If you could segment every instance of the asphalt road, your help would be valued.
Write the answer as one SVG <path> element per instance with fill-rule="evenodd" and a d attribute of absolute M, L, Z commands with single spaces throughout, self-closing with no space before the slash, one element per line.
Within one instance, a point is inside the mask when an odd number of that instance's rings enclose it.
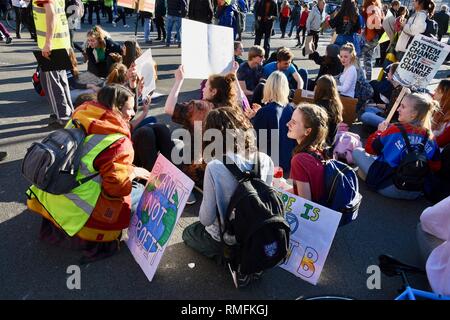
<path fill-rule="evenodd" d="M 0 298 L 5 299 L 250 299 L 294 299 L 298 297 L 332 294 L 351 296 L 360 299 L 392 299 L 401 285 L 401 279 L 382 277 L 381 290 L 369 290 L 366 284 L 368 267 L 377 263 L 377 257 L 384 253 L 390 254 L 406 262 L 419 265 L 423 263 L 419 254 L 415 233 L 420 214 L 429 204 L 423 199 L 412 202 L 386 199 L 370 191 L 361 182 L 361 187 L 364 198 L 357 221 L 338 230 L 318 284 L 314 286 L 279 268 L 268 271 L 261 281 L 241 290 L 235 290 L 229 273 L 184 245 L 180 237 L 183 228 L 196 220 L 199 204 L 187 207 L 181 218 L 152 283 L 148 281 L 126 247 L 122 246 L 121 252 L 111 258 L 81 267 L 81 290 L 69 290 L 66 285 L 68 266 L 77 264 L 81 253 L 51 246 L 39 241 L 38 236 L 40 217 L 26 209 L 24 193 L 28 185 L 20 173 L 21 160 L 30 144 L 48 135 L 47 120 L 50 109 L 45 99 L 36 94 L 31 83 L 31 76 L 35 68 L 35 62 L 31 51 L 35 46 L 24 31 L 22 40 L 14 39 L 13 45 L 0 44 L 0 151 L 8 151 L 8 157 L 0 165 Z M 165 48 L 162 43 L 155 42 L 152 46 L 153 55 L 158 64 L 159 79 L 157 83 L 157 91 L 167 95 L 173 82 L 173 73 L 181 61 L 180 48 Z M 180 101 L 198 97 L 199 81 L 187 80 L 184 84 Z M 133 38 L 134 29 L 113 28 L 107 25 L 114 39 L 121 41 Z M 294 49 L 297 65 L 308 69 L 312 75 L 317 74 L 318 66 L 302 57 L 299 49 Z M 156 100 L 151 112 L 161 121 L 168 123 L 170 119 L 162 113 L 165 96 Z M 279 32 L 272 41 L 273 48 L 283 45 L 294 47 L 295 40 L 279 39 Z M 418 288 L 427 288 L 427 280 L 421 276 L 410 276 L 411 283 Z M 440 78 L 449 77 L 449 69 L 447 65 L 439 73 L 431 85 L 435 85 Z M 246 49 L 253 43 L 249 32 L 243 36 Z M 322 53 L 330 37 L 325 35 L 320 41 Z M 81 41 L 88 27 L 84 26 L 83 32 L 77 32 L 76 40 Z M 142 41 L 142 27 L 137 40 Z M 188 267 L 189 263 L 196 263 L 194 268 Z M 361 129 L 356 124 L 355 131 Z"/>

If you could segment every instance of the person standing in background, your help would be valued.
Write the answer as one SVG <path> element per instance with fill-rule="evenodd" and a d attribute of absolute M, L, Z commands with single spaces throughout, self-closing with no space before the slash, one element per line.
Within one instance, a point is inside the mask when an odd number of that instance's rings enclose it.
<path fill-rule="evenodd" d="M 265 59 L 268 59 L 270 52 L 270 36 L 271 38 L 274 22 L 278 14 L 277 3 L 273 0 L 261 0 L 256 10 L 256 16 L 257 24 L 256 35 L 254 45 L 260 45 L 264 35 L 264 43 L 263 47 L 265 51 Z"/>
<path fill-rule="evenodd" d="M 166 7 L 165 0 L 156 0 L 155 7 L 155 16 L 154 21 L 157 31 L 157 35 L 158 35 L 156 40 L 160 40 L 165 41 L 166 37 L 165 21 L 166 11 Z"/>
<path fill-rule="evenodd" d="M 167 10 L 166 43 L 166 47 L 170 47 L 171 43 L 171 38 L 172 30 L 175 24 L 176 35 L 178 44 L 178 47 L 181 47 L 181 22 L 182 18 L 186 17 L 188 8 L 187 9 L 187 4 L 186 0 L 167 0 L 166 4 L 167 6 Z"/>
<path fill-rule="evenodd" d="M 212 23 L 213 15 L 214 17 L 213 6 L 211 0 L 190 0 L 189 3 L 188 17 L 189 19 L 205 23 L 210 24 Z"/>
<path fill-rule="evenodd" d="M 301 7 L 298 0 L 294 0 L 294 6 L 292 9 L 291 15 L 290 18 L 291 24 L 290 31 L 288 35 L 289 39 L 292 35 L 292 31 L 293 33 L 294 27 L 297 31 L 297 28 L 299 20 L 301 13 Z"/>
<path fill-rule="evenodd" d="M 33 39 L 37 36 L 32 32 L 32 27 L 30 27 L 30 21 L 28 13 L 27 8 L 30 4 L 30 2 L 29 1 L 21 0 L 12 0 L 12 5 L 14 9 L 16 20 L 16 37 L 17 39 L 21 39 L 21 35 L 20 34 L 22 27 L 22 25 L 26 26 L 30 33 L 31 38 Z"/>
<path fill-rule="evenodd" d="M 448 11 L 448 6 L 446 5 L 442 5 L 440 11 L 434 14 L 433 19 L 437 22 L 438 26 L 438 33 L 437 38 L 438 36 L 438 41 L 441 41 L 442 37 L 446 34 L 449 26 L 449 21 L 450 17 Z"/>
<path fill-rule="evenodd" d="M 41 49 L 43 58 L 49 58 L 52 51 L 59 49 L 67 49 L 71 48 L 69 29 L 65 12 L 65 4 L 64 0 L 33 0 L 33 15 L 35 23 L 38 46 Z M 55 123 L 60 126 L 64 126 L 69 119 L 74 109 L 72 104 L 66 70 L 57 70 L 53 71 L 44 71 L 40 73 L 42 86 L 46 94 L 46 97 L 54 113 L 50 117 L 50 124 Z"/>
<path fill-rule="evenodd" d="M 100 25 L 100 12 L 99 14 L 100 9 L 98 0 L 89 0 L 88 3 L 89 10 L 88 17 L 88 23 L 92 25 L 93 23 L 92 18 L 94 11 L 95 10 L 97 25 Z"/>
<path fill-rule="evenodd" d="M 313 35 L 314 49 L 315 50 L 317 50 L 318 46 L 320 28 L 325 19 L 325 0 L 319 0 L 316 6 L 315 5 L 308 16 L 306 23 L 306 31 L 308 35 L 309 36 Z"/>

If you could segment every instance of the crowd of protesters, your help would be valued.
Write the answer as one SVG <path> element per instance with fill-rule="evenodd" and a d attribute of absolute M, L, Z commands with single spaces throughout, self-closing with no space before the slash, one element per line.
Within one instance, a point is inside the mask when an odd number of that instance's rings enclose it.
<path fill-rule="evenodd" d="M 145 27 L 144 41 L 149 44 L 151 25 L 155 24 L 158 38 L 168 47 L 174 42 L 181 47 L 181 19 L 186 18 L 233 28 L 235 44 L 234 64 L 231 73 L 211 76 L 203 82 L 200 100 L 178 101 L 184 78 L 184 66 L 176 70 L 173 86 L 164 104 L 164 112 L 190 133 L 192 138 L 208 129 L 256 130 L 256 136 L 247 137 L 245 150 L 241 153 L 233 146 L 226 146 L 224 152 L 230 155 L 242 170 L 249 170 L 257 154 L 260 159 L 264 182 L 271 184 L 275 166 L 281 167 L 292 183 L 291 192 L 318 203 L 325 193 L 323 161 L 330 158 L 329 149 L 335 147 L 335 136 L 353 123 L 344 123 L 345 99 L 357 100 L 357 116 L 371 133 L 364 147 L 352 150 L 353 160 L 367 186 L 385 197 L 412 201 L 424 195 L 436 202 L 450 196 L 448 175 L 450 162 L 450 79 L 442 80 L 434 93 L 409 91 L 403 99 L 392 121 L 386 121 L 386 117 L 395 104 L 402 88 L 393 76 L 413 36 L 423 34 L 441 40 L 448 28 L 448 8 L 444 4 L 437 13 L 433 0 L 415 0 L 410 11 L 398 1 L 394 0 L 386 11 L 379 0 L 364 0 L 360 8 L 354 0 L 344 0 L 334 12 L 326 12 L 326 0 L 319 0 L 312 5 L 298 1 L 257 0 L 251 5 L 245 1 L 211 0 L 157 0 L 154 14 L 143 16 Z M 120 19 L 126 27 L 127 9 L 115 9 L 115 1 L 88 1 L 88 23 L 92 23 L 92 15 L 96 12 L 97 24 L 88 31 L 82 52 L 89 72 L 102 79 L 102 83 L 80 84 L 75 54 L 71 48 L 72 69 L 41 73 L 47 98 L 55 113 L 49 117 L 56 120 L 56 129 L 76 120 L 88 128 L 88 134 L 121 135 L 101 151 L 93 163 L 101 178 L 102 190 L 91 217 L 78 234 L 77 245 L 85 250 L 88 261 L 111 255 L 116 251 L 120 231 L 128 226 L 130 215 L 143 191 L 142 180 L 147 180 L 159 153 L 170 160 L 174 148 L 183 153 L 190 152 L 190 164 L 175 164 L 196 183 L 197 188 L 204 191 L 198 222 L 186 228 L 182 238 L 188 245 L 208 256 L 216 258 L 220 239 L 215 211 L 224 212 L 237 182 L 220 161 L 207 161 L 201 146 L 199 155 L 185 145 L 196 143 L 173 139 L 167 126 L 148 116 L 151 96 L 142 97 L 143 78 L 138 77 L 134 61 L 143 53 L 137 41 L 127 41 L 122 45 L 116 42 L 100 24 L 100 15 L 103 10 L 113 27 Z M 410 147 L 424 150 L 429 171 L 421 190 L 403 190 L 393 182 L 393 174 Z M 43 205 L 44 194 L 35 191 L 29 200 L 29 207 L 45 216 L 40 238 L 55 241 L 66 237 L 59 218 L 67 208 Z M 313 80 L 306 69 L 294 63 L 294 55 L 287 45 L 273 50 L 270 43 L 277 20 L 280 25 L 280 39 L 295 35 L 298 46 L 311 50 L 307 56 L 320 66 L 319 74 Z M 44 56 L 49 51 L 47 40 L 40 39 L 42 24 L 32 27 L 26 2 L 19 2 L 16 6 L 16 37 L 20 38 L 20 24 L 26 25 L 32 38 L 37 40 Z M 245 16 L 251 11 L 255 14 L 254 45 L 250 47 L 245 61 L 241 39 L 246 35 Z M 320 32 L 330 28 L 334 30 L 331 44 L 327 44 L 324 57 L 318 54 Z M 299 90 L 310 90 L 315 95 L 311 104 L 294 103 L 294 95 Z M 377 80 L 373 80 L 374 52 L 379 47 L 383 75 Z M 1 23 L 0 31 L 9 45 L 12 37 Z M 45 7 L 53 0 L 34 0 L 33 6 Z M 56 102 L 54 92 L 58 87 L 65 101 Z M 99 230 L 104 230 L 107 241 L 97 241 Z M 260 134 L 261 130 L 275 130 L 276 136 Z M 114 219 L 105 219 L 109 209 L 114 211 Z M 137 101 L 143 105 L 142 111 L 136 116 Z M 384 31 L 388 37 L 387 44 L 380 42 Z M 67 49 L 73 47 L 73 40 L 61 46 Z M 189 197 L 188 204 L 196 202 L 194 193 Z M 224 177 L 215 181 L 214 176 Z"/>

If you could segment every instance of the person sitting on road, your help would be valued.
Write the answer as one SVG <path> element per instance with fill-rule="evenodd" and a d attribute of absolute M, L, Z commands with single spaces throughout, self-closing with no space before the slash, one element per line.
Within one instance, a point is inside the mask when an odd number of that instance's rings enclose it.
<path fill-rule="evenodd" d="M 324 75 L 318 79 L 314 92 L 314 103 L 320 106 L 326 110 L 328 117 L 328 133 L 326 138 L 326 142 L 330 145 L 332 145 L 335 136 L 337 132 L 337 125 L 343 121 L 343 107 L 337 88 L 336 81 L 332 76 L 328 75 Z"/>
<path fill-rule="evenodd" d="M 120 54 L 122 52 L 119 44 L 113 41 L 103 29 L 99 26 L 94 26 L 87 34 L 87 41 L 88 47 L 86 50 L 86 55 L 88 63 L 88 71 L 101 78 L 106 78 L 111 66 L 114 62 L 113 57 L 112 59 L 111 54 L 116 53 Z"/>
<path fill-rule="evenodd" d="M 237 77 L 239 81 L 241 87 L 245 95 L 246 95 L 250 101 L 253 95 L 253 91 L 258 84 L 262 75 L 262 65 L 264 60 L 265 52 L 263 48 L 259 46 L 254 46 L 249 49 L 248 54 L 248 61 L 240 64 L 239 68 L 237 72 Z"/>
<path fill-rule="evenodd" d="M 342 64 L 344 68 L 343 72 L 338 76 L 339 83 L 337 87 L 339 92 L 341 95 L 353 98 L 355 97 L 355 91 L 358 75 L 356 66 L 358 62 L 354 45 L 351 43 L 347 43 L 341 47 L 340 52 L 340 59 Z"/>
<path fill-rule="evenodd" d="M 242 112 L 242 108 L 238 105 L 236 86 L 237 80 L 236 76 L 237 64 L 235 64 L 232 72 L 224 76 L 220 75 L 211 75 L 206 82 L 205 86 L 202 91 L 203 100 L 192 100 L 188 102 L 179 103 L 178 98 L 184 79 L 184 69 L 182 65 L 175 71 L 175 82 L 169 94 L 164 107 L 165 113 L 172 117 L 172 121 L 181 125 L 190 132 L 191 138 L 190 153 L 190 164 L 185 164 L 181 165 L 182 170 L 194 181 L 197 186 L 201 188 L 203 184 L 204 169 L 206 165 L 201 160 L 201 154 L 194 154 L 195 149 L 201 150 L 201 148 L 194 148 L 194 138 L 195 134 L 201 134 L 203 123 L 208 113 L 213 109 L 223 106 L 230 106 L 235 108 Z M 183 148 L 182 143 L 176 145 Z M 194 122 L 198 123 L 197 128 Z M 189 143 L 184 140 L 184 144 Z"/>
<path fill-rule="evenodd" d="M 443 79 L 439 84 L 436 90 L 434 95 L 434 99 L 439 102 L 440 106 L 439 110 L 434 114 L 433 118 L 433 122 L 432 129 L 437 143 L 440 148 L 443 148 L 450 144 L 450 79 Z"/>
<path fill-rule="evenodd" d="M 399 64 L 400 63 L 394 63 L 387 67 L 389 71 L 387 72 L 386 79 L 383 79 L 382 82 L 372 81 L 371 84 L 375 90 L 375 102 L 383 102 L 382 98 L 383 99 L 389 99 L 389 104 L 382 103 L 370 104 L 366 105 L 363 113 L 361 114 L 360 119 L 364 125 L 367 125 L 372 127 L 377 128 L 380 123 L 385 120 L 391 109 L 395 103 L 400 93 L 403 88 L 399 83 L 394 80 L 393 76 Z"/>
<path fill-rule="evenodd" d="M 277 62 L 273 62 L 266 64 L 263 68 L 263 77 L 267 79 L 272 73 L 276 71 L 280 71 L 284 73 L 287 78 L 291 88 L 302 89 L 304 85 L 304 81 L 295 67 L 291 63 L 294 57 L 294 56 L 290 49 L 286 48 L 282 48 L 278 50 L 277 57 Z M 295 82 L 296 86 L 291 85 Z"/>
<path fill-rule="evenodd" d="M 291 166 L 290 177 L 293 181 L 293 193 L 305 199 L 319 202 L 325 193 L 325 179 L 324 166 L 322 163 L 326 156 L 324 151 L 326 146 L 326 139 L 328 132 L 328 117 L 325 109 L 313 104 L 301 104 L 296 107 L 291 119 L 288 123 L 288 137 L 297 141 L 297 144 L 294 149 L 291 161 Z"/>
<path fill-rule="evenodd" d="M 134 155 L 129 122 L 134 115 L 134 94 L 123 85 L 104 86 L 98 93 L 97 101 L 86 102 L 77 108 L 71 117 L 71 121 L 78 121 L 87 132 L 87 137 L 91 137 L 82 156 L 82 161 L 87 167 L 81 166 L 79 170 L 86 170 L 81 174 L 88 175 L 99 173 L 96 177 L 76 188 L 68 195 L 56 195 L 47 193 L 33 186 L 29 188 L 27 205 L 29 209 L 43 215 L 43 220 L 40 233 L 40 238 L 58 245 L 68 240 L 72 247 L 83 250 L 83 256 L 80 263 L 86 263 L 110 256 L 117 252 L 122 230 L 128 227 L 130 220 L 131 214 L 136 208 L 145 186 L 132 181 L 136 178 L 148 180 L 151 172 L 143 168 L 133 166 L 133 159 Z M 67 233 L 73 237 L 68 238 Z"/>
<path fill-rule="evenodd" d="M 365 150 L 362 148 L 356 148 L 353 152 L 353 158 L 359 169 L 360 176 L 365 179 L 368 186 L 384 196 L 392 198 L 412 200 L 417 198 L 423 193 L 420 191 L 400 190 L 394 183 L 393 177 L 396 169 L 404 158 L 407 151 L 407 147 L 401 132 L 401 126 L 405 130 L 412 148 L 422 148 L 426 152 L 429 168 L 435 172 L 439 170 L 441 165 L 439 149 L 435 140 L 431 133 L 431 116 L 438 106 L 438 103 L 425 94 L 414 93 L 406 96 L 402 101 L 398 111 L 398 119 L 399 123 L 390 124 L 384 121 L 379 124 L 378 130 L 371 135 L 367 140 Z M 377 156 L 377 159 L 371 155 Z"/>
<path fill-rule="evenodd" d="M 217 264 L 224 264 L 223 251 L 217 214 L 221 217 L 221 225 L 224 226 L 224 220 L 230 200 L 238 184 L 237 180 L 222 162 L 223 156 L 227 155 L 242 170 L 251 170 L 255 162 L 256 151 L 258 154 L 262 180 L 271 186 L 274 170 L 274 166 L 270 157 L 256 149 L 256 138 L 252 132 L 252 125 L 242 112 L 234 107 L 220 107 L 209 112 L 205 121 L 205 131 L 210 129 L 219 130 L 223 138 L 223 145 L 221 150 L 211 155 L 204 155 L 205 158 L 213 157 L 208 163 L 205 170 L 203 199 L 199 211 L 199 221 L 192 224 L 185 228 L 182 235 L 183 241 L 187 245 L 203 255 L 215 260 Z M 245 135 L 242 139 L 237 136 Z M 228 144 L 227 141 L 234 141 Z M 239 141 L 246 141 L 240 144 Z"/>
<path fill-rule="evenodd" d="M 68 49 L 69 55 L 72 65 L 72 70 L 66 70 L 67 74 L 67 78 L 69 83 L 70 93 L 72 101 L 75 101 L 79 95 L 87 93 L 95 93 L 100 89 L 94 84 L 87 84 L 79 82 L 79 75 L 80 73 L 78 69 L 76 55 L 72 48 Z"/>
<path fill-rule="evenodd" d="M 276 164 L 281 166 L 287 174 L 290 169 L 290 160 L 293 149 L 295 145 L 295 141 L 287 137 L 287 129 L 286 124 L 291 118 L 293 108 L 289 103 L 288 99 L 289 93 L 289 88 L 286 76 L 281 71 L 275 71 L 269 77 L 266 82 L 264 87 L 263 98 L 264 107 L 260 108 L 254 104 L 252 111 L 248 110 L 247 113 L 252 113 L 248 115 L 251 120 L 257 134 L 258 149 L 272 157 Z M 276 133 L 275 137 L 272 133 Z M 275 151 L 279 151 L 277 154 Z"/>

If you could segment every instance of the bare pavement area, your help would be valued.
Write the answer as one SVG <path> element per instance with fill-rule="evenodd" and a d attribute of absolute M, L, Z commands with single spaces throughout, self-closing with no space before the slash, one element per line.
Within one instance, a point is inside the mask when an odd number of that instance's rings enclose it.
<path fill-rule="evenodd" d="M 20 169 L 22 159 L 31 143 L 42 139 L 50 132 L 47 123 L 50 110 L 45 98 L 37 95 L 32 86 L 31 77 L 36 67 L 32 51 L 36 46 L 23 31 L 23 39 L 14 39 L 11 45 L 0 44 L 0 151 L 8 151 L 8 156 L 0 165 L 0 299 L 7 299 L 180 299 L 248 299 L 252 300 L 285 299 L 331 294 L 349 296 L 359 299 L 393 299 L 401 285 L 401 278 L 381 277 L 381 289 L 368 290 L 367 283 L 369 266 L 376 265 L 380 254 L 389 254 L 407 263 L 423 266 L 416 238 L 416 227 L 423 209 L 430 205 L 424 198 L 413 202 L 388 199 L 368 190 L 362 182 L 360 188 L 364 198 L 356 221 L 338 230 L 318 284 L 314 286 L 279 268 L 275 268 L 265 273 L 262 279 L 248 287 L 238 290 L 234 286 L 229 272 L 185 246 L 181 239 L 182 229 L 196 220 L 202 196 L 197 193 L 197 204 L 187 207 L 180 219 L 153 280 L 149 282 L 125 245 L 121 246 L 120 252 L 111 258 L 81 266 L 81 290 L 69 290 L 66 284 L 69 266 L 78 264 L 80 253 L 49 245 L 40 241 L 38 237 L 41 218 L 27 209 L 25 191 L 29 183 L 21 176 Z M 153 56 L 158 65 L 157 92 L 164 94 L 153 102 L 150 114 L 157 117 L 158 121 L 170 124 L 170 120 L 163 111 L 165 99 L 171 88 L 174 78 L 173 74 L 181 61 L 181 51 L 175 46 L 167 49 L 162 42 L 155 42 L 151 45 Z M 179 101 L 199 97 L 199 80 L 186 80 L 183 86 Z M 134 28 L 125 29 L 104 25 L 115 40 L 122 41 L 134 38 Z M 303 57 L 299 49 L 294 49 L 296 65 L 308 69 L 312 77 L 318 73 L 318 66 Z M 280 39 L 279 31 L 271 41 L 272 49 L 283 45 L 294 48 L 296 39 Z M 426 276 L 409 276 L 412 287 L 428 290 Z M 435 86 L 442 78 L 450 77 L 450 66 L 444 65 L 430 85 Z M 243 38 L 244 47 L 248 49 L 253 43 L 253 38 L 248 31 Z M 88 26 L 84 25 L 74 38 L 79 42 L 83 41 Z M 323 53 L 330 36 L 326 34 L 320 40 L 319 51 Z M 138 40 L 143 48 L 148 48 L 143 42 L 141 25 L 139 27 Z M 80 69 L 85 70 L 87 64 L 81 64 Z M 361 130 L 355 123 L 355 130 Z"/>

